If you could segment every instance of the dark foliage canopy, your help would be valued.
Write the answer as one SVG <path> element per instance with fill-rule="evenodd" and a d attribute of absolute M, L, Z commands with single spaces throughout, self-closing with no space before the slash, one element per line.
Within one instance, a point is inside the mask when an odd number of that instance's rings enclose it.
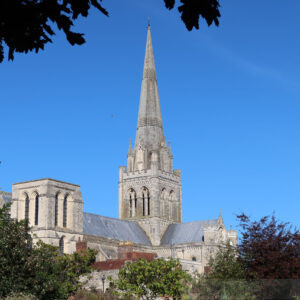
<path fill-rule="evenodd" d="M 18 221 L 10 218 L 10 205 L 5 205 L 0 211 L 0 298 L 2 299 L 13 293 L 23 293 L 33 295 L 42 300 L 67 299 L 71 293 L 73 293 L 81 287 L 79 279 L 80 275 L 91 272 L 91 265 L 95 260 L 97 251 L 89 249 L 85 250 L 82 254 L 76 252 L 70 255 L 65 254 L 61 255 L 57 247 L 45 244 L 40 241 L 34 245 L 29 231 L 28 222 L 25 220 Z"/>
<path fill-rule="evenodd" d="M 37 52 L 44 49 L 45 44 L 52 42 L 51 37 L 54 33 L 53 28 L 49 23 L 56 24 L 59 30 L 63 30 L 67 39 L 71 45 L 82 45 L 85 41 L 83 34 L 73 32 L 70 28 L 74 25 L 73 20 L 75 20 L 80 16 L 87 17 L 91 6 L 95 7 L 105 15 L 108 16 L 108 12 L 103 8 L 98 0 L 20 0 L 0 0 L 0 62 L 4 60 L 3 45 L 4 41 L 9 49 L 8 60 L 13 60 L 14 56 L 14 52 L 26 52 L 35 50 Z"/>
<path fill-rule="evenodd" d="M 8 45 L 8 59 L 13 61 L 15 52 L 26 53 L 33 51 L 37 52 L 44 49 L 47 43 L 52 42 L 51 38 L 54 34 L 53 25 L 56 25 L 58 29 L 64 32 L 68 41 L 71 45 L 80 45 L 86 42 L 82 33 L 77 33 L 71 30 L 75 20 L 80 16 L 87 17 L 90 9 L 94 7 L 107 17 L 108 13 L 101 4 L 102 0 L 0 0 L 0 64 L 4 58 L 4 44 Z M 181 18 L 189 31 L 194 28 L 199 29 L 199 16 L 203 17 L 209 26 L 214 22 L 218 27 L 220 14 L 219 9 L 219 0 L 179 0 L 183 4 L 177 8 L 181 14 Z M 166 8 L 173 9 L 175 5 L 175 0 L 164 0 Z"/>
<path fill-rule="evenodd" d="M 219 19 L 221 16 L 219 9 L 220 5 L 218 0 L 179 0 L 183 4 L 177 8 L 181 14 L 181 18 L 185 25 L 190 32 L 193 28 L 199 29 L 199 19 L 200 17 L 204 18 L 209 26 L 214 22 L 217 27 L 219 24 Z M 166 8 L 173 9 L 175 5 L 175 0 L 164 0 Z"/>
<path fill-rule="evenodd" d="M 300 279 L 300 233 L 298 229 L 293 229 L 289 223 L 283 223 L 278 221 L 274 216 L 270 217 L 266 216 L 257 221 L 252 221 L 249 217 L 242 213 L 241 215 L 237 216 L 240 221 L 240 225 L 242 229 L 241 241 L 239 247 L 239 254 L 241 262 L 243 263 L 246 276 L 251 279 Z"/>

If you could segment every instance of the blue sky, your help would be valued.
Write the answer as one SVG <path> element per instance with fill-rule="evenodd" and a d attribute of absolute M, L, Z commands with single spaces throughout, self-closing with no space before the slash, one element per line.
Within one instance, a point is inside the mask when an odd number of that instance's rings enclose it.
<path fill-rule="evenodd" d="M 39 54 L 17 54 L 13 62 L 4 62 L 0 66 L 0 183 L 2 190 L 11 191 L 11 183 L 47 177 L 79 184 L 83 193 L 85 211 L 116 217 L 118 213 L 118 166 L 125 165 L 129 139 L 135 137 L 146 37 L 147 16 L 151 17 L 152 36 L 165 135 L 170 142 L 174 158 L 174 167 L 182 169 L 183 203 L 183 221 L 217 218 L 220 208 L 226 225 L 237 226 L 235 215 L 243 211 L 255 218 L 274 213 L 281 220 L 300 226 L 300 75 L 299 71 L 300 39 L 299 0 L 250 0 L 222 0 L 220 26 L 208 28 L 202 19 L 199 31 L 187 32 L 176 10 L 170 12 L 165 9 L 161 0 L 134 0 L 130 1 L 104 0 L 103 5 L 111 12 L 108 18 L 94 10 L 88 18 L 78 20 L 75 27 L 78 32 L 85 32 L 86 45 L 73 47 L 68 44 L 63 34 L 57 31 L 52 44 Z"/>

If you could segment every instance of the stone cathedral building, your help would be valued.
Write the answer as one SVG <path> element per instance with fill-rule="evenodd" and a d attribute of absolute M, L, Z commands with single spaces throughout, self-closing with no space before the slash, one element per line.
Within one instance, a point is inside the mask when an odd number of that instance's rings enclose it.
<path fill-rule="evenodd" d="M 127 166 L 119 167 L 119 219 L 83 212 L 83 201 L 79 185 L 74 184 L 48 178 L 16 183 L 12 185 L 12 194 L 0 192 L 0 205 L 12 200 L 11 214 L 13 218 L 21 219 L 28 218 L 34 234 L 40 239 L 47 243 L 59 246 L 61 250 L 67 253 L 72 253 L 76 248 L 76 243 L 79 239 L 86 242 L 88 247 L 99 249 L 97 260 L 101 261 L 116 258 L 120 242 L 130 241 L 135 251 L 146 252 L 154 252 L 160 257 L 178 257 L 186 268 L 203 272 L 209 258 L 221 243 L 228 239 L 234 246 L 237 242 L 237 232 L 231 229 L 226 231 L 221 215 L 214 219 L 182 223 L 182 199 L 181 170 L 173 170 L 173 158 L 170 147 L 166 142 L 163 127 L 154 61 L 150 27 L 148 27 L 146 49 L 136 134 L 134 145 L 130 143 L 127 155 Z"/>

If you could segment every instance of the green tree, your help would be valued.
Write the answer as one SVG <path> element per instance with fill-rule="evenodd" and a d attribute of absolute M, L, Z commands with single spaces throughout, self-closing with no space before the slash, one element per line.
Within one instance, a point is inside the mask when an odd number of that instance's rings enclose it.
<path fill-rule="evenodd" d="M 15 52 L 26 53 L 33 51 L 37 52 L 44 49 L 46 44 L 53 41 L 51 38 L 54 34 L 53 25 L 56 25 L 58 29 L 64 32 L 68 41 L 71 45 L 80 45 L 86 42 L 82 33 L 77 33 L 71 30 L 75 20 L 79 17 L 87 17 L 92 7 L 96 8 L 103 14 L 108 16 L 108 12 L 101 4 L 102 0 L 22 0 L 0 0 L 0 64 L 4 58 L 4 43 L 9 47 L 8 59 L 13 61 Z M 187 29 L 191 30 L 194 28 L 199 29 L 199 17 L 205 19 L 208 25 L 215 23 L 218 27 L 220 15 L 218 0 L 180 0 L 181 4 L 178 8 L 182 20 L 185 24 Z M 166 8 L 173 9 L 175 5 L 176 0 L 164 0 Z"/>
<path fill-rule="evenodd" d="M 244 271 L 243 267 L 241 263 L 238 259 L 238 251 L 236 247 L 233 246 L 232 247 L 228 241 L 225 245 L 220 246 L 215 256 L 214 257 L 210 257 L 209 261 L 209 265 L 210 271 L 207 277 L 209 278 L 225 280 L 238 280 L 244 278 Z"/>
<path fill-rule="evenodd" d="M 13 293 L 20 293 L 31 294 L 35 296 L 39 299 L 67 299 L 69 295 L 79 289 L 81 285 L 79 281 L 79 276 L 91 272 L 91 265 L 95 260 L 97 251 L 88 249 L 81 254 L 76 253 L 60 255 L 58 248 L 44 243 L 40 241 L 34 246 L 29 231 L 28 222 L 25 220 L 19 221 L 10 218 L 9 210 L 11 206 L 5 205 L 0 211 L 0 298 L 4 297 Z"/>
<path fill-rule="evenodd" d="M 244 267 L 238 258 L 238 251 L 237 247 L 231 246 L 228 241 L 225 245 L 221 245 L 215 255 L 209 259 L 209 273 L 205 275 L 198 275 L 194 280 L 192 291 L 200 297 L 218 299 L 253 299 L 253 291 L 255 287 L 252 282 L 246 282 L 244 272 Z"/>
<path fill-rule="evenodd" d="M 10 205 L 4 205 L 0 210 L 0 298 L 8 294 L 12 291 L 23 291 L 24 281 L 28 277 L 26 263 L 32 252 L 32 241 L 29 231 L 28 224 L 25 220 L 21 221 L 12 220 L 9 213 Z"/>
<path fill-rule="evenodd" d="M 111 286 L 115 293 L 116 294 L 122 297 L 129 298 L 135 297 L 141 299 L 154 299 L 160 296 L 179 298 L 188 290 L 188 284 L 190 280 L 189 274 L 183 270 L 178 260 L 170 259 L 166 260 L 161 258 L 156 260 L 148 261 L 143 259 L 133 262 L 127 262 L 125 266 L 121 268 L 118 275 L 118 279 L 111 281 Z"/>

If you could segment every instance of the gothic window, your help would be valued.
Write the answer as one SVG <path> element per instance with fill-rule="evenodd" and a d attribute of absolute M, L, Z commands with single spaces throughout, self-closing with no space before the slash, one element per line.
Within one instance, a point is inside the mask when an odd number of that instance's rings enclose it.
<path fill-rule="evenodd" d="M 143 206 L 143 216 L 145 216 L 145 199 L 144 192 L 142 196 Z"/>
<path fill-rule="evenodd" d="M 143 211 L 143 216 L 150 215 L 150 197 L 149 190 L 145 187 L 143 187 L 142 192 Z"/>
<path fill-rule="evenodd" d="M 38 225 L 39 213 L 39 196 L 40 195 L 36 194 L 35 199 L 35 220 L 34 225 Z"/>
<path fill-rule="evenodd" d="M 164 187 L 161 192 L 160 200 L 161 206 L 161 216 L 165 216 L 166 213 L 165 208 L 165 196 L 166 190 Z"/>
<path fill-rule="evenodd" d="M 137 201 L 136 194 L 135 190 L 131 188 L 131 190 L 130 188 L 128 192 L 129 198 L 129 211 L 128 213 L 129 217 L 135 217 L 136 215 L 137 205 Z"/>
<path fill-rule="evenodd" d="M 194 255 L 192 258 L 192 261 L 196 261 L 196 257 Z"/>
<path fill-rule="evenodd" d="M 130 206 L 130 217 L 132 217 L 132 197 L 130 193 L 130 198 L 129 202 Z"/>
<path fill-rule="evenodd" d="M 164 207 L 164 215 L 167 219 L 169 216 L 169 205 L 168 200 L 165 200 Z"/>
<path fill-rule="evenodd" d="M 59 241 L 59 251 L 62 256 L 64 252 L 64 237 L 61 237 Z"/>
<path fill-rule="evenodd" d="M 54 226 L 58 226 L 58 198 L 59 194 L 57 192 L 55 199 L 55 205 L 54 220 Z"/>
<path fill-rule="evenodd" d="M 29 218 L 29 198 L 28 194 L 25 194 L 25 219 L 28 220 Z"/>
<path fill-rule="evenodd" d="M 175 193 L 172 189 L 172 192 L 171 190 L 169 196 L 170 202 L 169 213 L 169 217 L 173 220 L 177 219 L 176 218 L 177 213 L 176 212 L 176 203 L 175 205 L 176 197 Z"/>
<path fill-rule="evenodd" d="M 67 227 L 67 201 L 68 195 L 66 195 L 64 199 L 63 206 L 63 227 Z"/>
<path fill-rule="evenodd" d="M 147 199 L 148 197 L 147 201 L 148 199 L 147 203 L 148 201 L 148 215 L 150 215 L 150 196 L 148 191 Z"/>

